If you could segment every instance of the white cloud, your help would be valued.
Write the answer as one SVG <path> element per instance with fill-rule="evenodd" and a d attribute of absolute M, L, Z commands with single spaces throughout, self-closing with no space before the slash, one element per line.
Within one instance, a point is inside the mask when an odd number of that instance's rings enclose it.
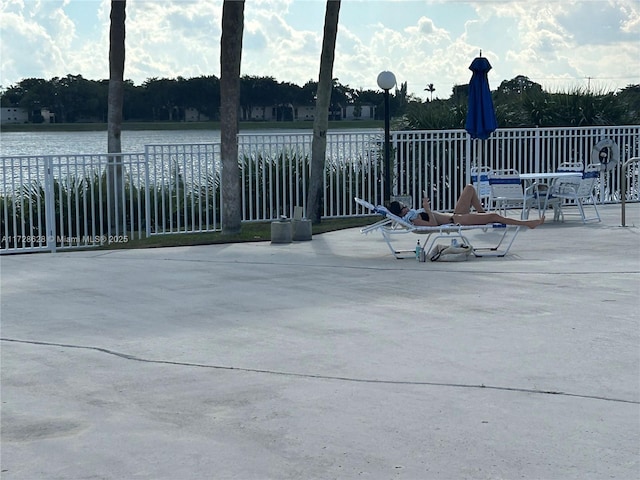
<path fill-rule="evenodd" d="M 46 76 L 53 75 L 60 75 L 58 66 L 62 67 L 64 63 L 64 55 L 54 39 L 50 36 L 49 29 L 34 19 L 3 9 L 2 16 L 2 23 L 0 27 L 0 36 L 2 40 L 0 49 L 1 67 L 1 81 L 4 86 L 18 78 L 42 77 L 44 71 Z M 5 83 L 5 78 L 10 81 Z"/>
<path fill-rule="evenodd" d="M 409 90 L 425 99 L 424 85 L 435 83 L 437 96 L 447 97 L 454 85 L 469 82 L 468 66 L 481 49 L 494 67 L 489 76 L 492 87 L 521 73 L 549 88 L 582 81 L 588 77 L 606 80 L 613 89 L 640 82 L 640 10 L 636 0 L 531 0 L 456 2 L 382 0 L 369 2 L 342 1 L 333 77 L 354 88 L 377 89 L 376 78 L 380 70 L 390 69 L 395 72 L 399 83 L 408 82 Z M 108 77 L 109 0 L 0 0 L 1 84 L 6 87 L 26 77 L 48 78 L 81 73 L 85 78 L 103 79 Z M 151 77 L 219 75 L 222 0 L 136 0 L 127 3 L 125 76 L 138 84 Z M 301 85 L 318 76 L 325 6 L 322 0 L 252 0 L 245 3 L 245 26 L 243 42 L 242 74 L 266 76 Z"/>

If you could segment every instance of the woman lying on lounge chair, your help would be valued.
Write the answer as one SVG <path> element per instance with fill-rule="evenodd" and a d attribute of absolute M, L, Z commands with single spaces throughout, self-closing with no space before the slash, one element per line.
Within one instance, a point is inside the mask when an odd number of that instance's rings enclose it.
<path fill-rule="evenodd" d="M 431 211 L 428 198 L 423 198 L 423 208 L 417 210 L 411 209 L 396 201 L 391 202 L 388 209 L 392 213 L 417 226 L 438 226 L 446 224 L 473 225 L 486 225 L 494 223 L 499 223 L 511 225 L 525 226 L 532 229 L 544 223 L 544 217 L 534 220 L 521 220 L 505 217 L 493 212 L 486 212 L 483 208 L 475 189 L 472 185 L 467 185 L 458 199 L 453 214 L 447 214 Z M 476 212 L 471 213 L 471 207 L 475 208 Z"/>

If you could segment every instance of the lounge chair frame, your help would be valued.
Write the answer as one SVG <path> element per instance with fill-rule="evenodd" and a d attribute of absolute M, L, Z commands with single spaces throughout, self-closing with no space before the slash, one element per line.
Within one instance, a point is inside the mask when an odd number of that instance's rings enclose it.
<path fill-rule="evenodd" d="M 462 243 L 473 245 L 464 232 L 478 230 L 485 232 L 492 230 L 501 232 L 497 244 L 487 247 L 473 247 L 473 254 L 477 257 L 504 257 L 508 253 L 521 227 L 497 223 L 485 225 L 475 225 L 465 226 L 457 224 L 449 224 L 431 227 L 423 226 L 417 226 L 392 213 L 383 206 L 376 206 L 360 198 L 354 198 L 357 203 L 373 212 L 385 216 L 382 220 L 361 229 L 361 233 L 366 234 L 376 231 L 380 232 L 394 257 L 398 259 L 415 257 L 415 250 L 398 250 L 393 246 L 394 238 L 402 235 L 411 234 L 425 235 L 424 240 L 420 241 L 421 248 L 429 253 L 438 240 L 445 238 L 449 240 L 456 238 L 460 239 Z"/>

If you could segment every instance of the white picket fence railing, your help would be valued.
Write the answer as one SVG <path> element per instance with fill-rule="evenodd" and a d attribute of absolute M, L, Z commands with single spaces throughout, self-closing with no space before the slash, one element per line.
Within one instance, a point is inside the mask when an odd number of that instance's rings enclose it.
<path fill-rule="evenodd" d="M 8 253 L 83 248 L 162 234 L 217 231 L 221 229 L 220 144 L 188 144 L 184 145 L 147 145 L 144 152 L 115 155 L 56 155 L 0 157 L 0 253 Z M 514 168 L 522 172 L 553 171 L 560 163 L 571 161 L 590 163 L 593 146 L 603 138 L 613 139 L 620 151 L 620 162 L 640 155 L 640 126 L 609 126 L 604 127 L 512 129 L 499 129 L 486 141 L 471 140 L 464 130 L 413 131 L 392 132 L 392 194 L 413 197 L 413 205 L 418 205 L 423 191 L 428 192 L 433 208 L 443 211 L 452 210 L 460 191 L 470 180 L 471 166 L 487 166 L 493 169 Z M 291 217 L 296 206 L 305 207 L 310 168 L 312 137 L 310 133 L 288 134 L 238 135 L 243 222 L 268 221 L 283 215 Z M 325 218 L 369 215 L 352 200 L 355 196 L 380 204 L 384 196 L 383 132 L 328 133 L 322 214 Z M 601 173 L 597 196 L 600 202 L 620 202 L 620 169 Z M 638 167 L 626 171 L 627 201 L 638 201 Z"/>

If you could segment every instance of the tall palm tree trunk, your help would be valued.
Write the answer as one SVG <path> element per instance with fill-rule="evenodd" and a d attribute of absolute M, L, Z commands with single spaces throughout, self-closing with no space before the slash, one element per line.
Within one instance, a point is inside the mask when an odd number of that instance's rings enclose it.
<path fill-rule="evenodd" d="M 316 106 L 313 131 L 311 168 L 306 213 L 307 218 L 314 224 L 320 223 L 322 214 L 322 202 L 326 149 L 326 136 L 328 128 L 328 119 L 333 81 L 332 75 L 335 53 L 340 5 L 340 0 L 327 0 L 324 28 Z"/>
<path fill-rule="evenodd" d="M 221 48 L 221 69 L 220 88 L 221 102 L 220 113 L 222 169 L 221 183 L 222 193 L 222 227 L 223 233 L 230 234 L 238 233 L 241 229 L 241 196 L 240 173 L 238 163 L 238 145 L 237 141 L 238 127 L 238 118 L 240 91 L 240 72 L 244 15 L 244 0 L 225 0 L 223 4 Z"/>
<path fill-rule="evenodd" d="M 125 36 L 126 0 L 111 0 L 110 27 L 109 72 L 107 125 L 108 133 L 108 154 L 121 154 L 121 136 L 123 113 L 124 79 L 125 49 Z M 107 170 L 107 179 L 109 218 L 108 231 L 117 234 L 123 233 L 126 229 L 125 218 L 123 210 L 124 202 L 124 175 L 121 155 L 110 155 Z M 119 219 L 124 220 L 120 224 Z"/>

